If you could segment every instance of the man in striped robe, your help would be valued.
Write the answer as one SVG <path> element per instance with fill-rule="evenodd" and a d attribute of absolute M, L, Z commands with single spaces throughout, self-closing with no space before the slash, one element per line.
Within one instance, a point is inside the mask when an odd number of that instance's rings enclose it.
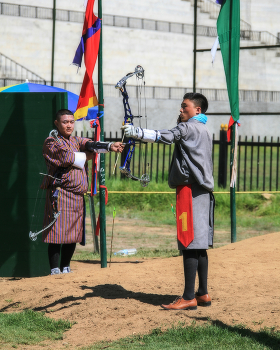
<path fill-rule="evenodd" d="M 44 220 L 44 228 L 54 220 L 54 214 L 61 212 L 53 225 L 43 232 L 42 238 L 44 242 L 49 244 L 48 248 L 48 252 L 51 274 L 67 273 L 70 272 L 70 262 L 76 247 L 76 243 L 82 243 L 84 236 L 84 228 L 85 212 L 84 195 L 88 189 L 88 161 L 93 158 L 94 152 L 101 153 L 112 151 L 121 153 L 124 147 L 120 142 L 113 143 L 101 142 L 94 142 L 87 138 L 75 137 L 71 136 L 74 129 L 74 117 L 71 111 L 64 109 L 57 112 L 55 123 L 57 131 L 49 133 L 51 136 L 46 139 L 43 146 L 43 155 L 45 159 L 48 170 L 48 175 L 44 177 L 41 188 L 46 190 L 46 200 Z"/>

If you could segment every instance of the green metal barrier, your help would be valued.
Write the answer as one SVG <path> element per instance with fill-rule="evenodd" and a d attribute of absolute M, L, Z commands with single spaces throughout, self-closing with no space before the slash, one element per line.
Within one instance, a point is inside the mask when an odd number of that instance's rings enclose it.
<path fill-rule="evenodd" d="M 1 235 L 0 254 L 0 277 L 32 277 L 48 275 L 50 273 L 47 252 L 47 244 L 41 243 L 41 234 L 34 243 L 29 238 L 29 230 L 38 231 L 42 229 L 45 199 L 45 193 L 39 189 L 42 179 L 38 172 L 46 172 L 45 162 L 42 153 L 42 147 L 44 140 L 54 127 L 53 122 L 57 110 L 68 107 L 67 93 L 2 93 L 0 95 L 0 132 L 1 166 L 0 178 L 1 182 L 0 201 L 1 205 L 0 214 Z M 34 212 L 36 197 L 37 204 Z"/>

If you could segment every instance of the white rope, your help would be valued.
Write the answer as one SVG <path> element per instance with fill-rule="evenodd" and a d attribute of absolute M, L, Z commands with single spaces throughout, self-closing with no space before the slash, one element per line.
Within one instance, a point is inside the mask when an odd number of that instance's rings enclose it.
<path fill-rule="evenodd" d="M 233 158 L 232 171 L 231 178 L 230 187 L 234 188 L 236 184 L 237 172 L 237 155 L 238 137 L 238 124 L 236 121 L 235 126 L 235 139 L 234 154 Z"/>

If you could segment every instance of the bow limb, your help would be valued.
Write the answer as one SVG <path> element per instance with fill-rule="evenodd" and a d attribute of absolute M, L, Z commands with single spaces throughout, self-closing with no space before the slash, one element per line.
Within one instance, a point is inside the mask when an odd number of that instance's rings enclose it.
<path fill-rule="evenodd" d="M 60 216 L 61 212 L 60 211 L 56 213 L 53 213 L 54 218 L 53 221 L 44 228 L 41 230 L 37 232 L 34 232 L 30 231 L 29 234 L 29 238 L 33 241 L 35 241 L 36 240 L 38 235 L 43 232 L 49 228 L 55 223 L 59 216 Z"/>

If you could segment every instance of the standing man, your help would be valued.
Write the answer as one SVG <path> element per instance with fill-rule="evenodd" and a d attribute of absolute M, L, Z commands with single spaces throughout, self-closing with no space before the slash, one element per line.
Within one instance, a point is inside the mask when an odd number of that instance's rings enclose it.
<path fill-rule="evenodd" d="M 48 175 L 44 177 L 41 188 L 46 190 L 46 200 L 44 220 L 44 228 L 52 222 L 56 214 L 57 218 L 52 226 L 43 232 L 42 241 L 48 244 L 48 253 L 50 266 L 52 275 L 57 274 L 70 272 L 70 262 L 74 252 L 77 242 L 81 243 L 84 239 L 85 232 L 84 230 L 85 210 L 84 195 L 88 189 L 88 161 L 93 158 L 94 152 L 101 153 L 105 153 L 111 151 L 118 152 L 122 152 L 124 146 L 119 142 L 114 143 L 100 142 L 94 142 L 90 139 L 70 136 L 74 129 L 74 116 L 72 112 L 66 109 L 62 109 L 57 112 L 54 123 L 57 129 L 52 131 L 49 136 L 45 141 L 43 147 L 43 155 L 45 159 L 48 170 Z"/>
<path fill-rule="evenodd" d="M 213 194 L 214 184 L 212 172 L 212 139 L 206 126 L 207 118 L 204 114 L 208 107 L 208 101 L 204 95 L 197 93 L 186 93 L 183 98 L 177 126 L 170 130 L 148 130 L 127 125 L 123 126 L 125 136 L 140 139 L 146 142 L 161 142 L 167 144 L 176 143 L 169 172 L 169 186 L 176 189 L 176 206 L 178 249 L 182 250 L 185 282 L 184 294 L 169 305 L 161 305 L 165 310 L 197 310 L 197 305 L 204 306 L 210 306 L 212 302 L 207 289 L 208 267 L 208 261 L 207 250 L 209 246 L 213 246 L 214 206 L 214 198 Z M 198 272 L 199 284 L 198 290 L 195 295 L 195 284 L 196 272 Z"/>

